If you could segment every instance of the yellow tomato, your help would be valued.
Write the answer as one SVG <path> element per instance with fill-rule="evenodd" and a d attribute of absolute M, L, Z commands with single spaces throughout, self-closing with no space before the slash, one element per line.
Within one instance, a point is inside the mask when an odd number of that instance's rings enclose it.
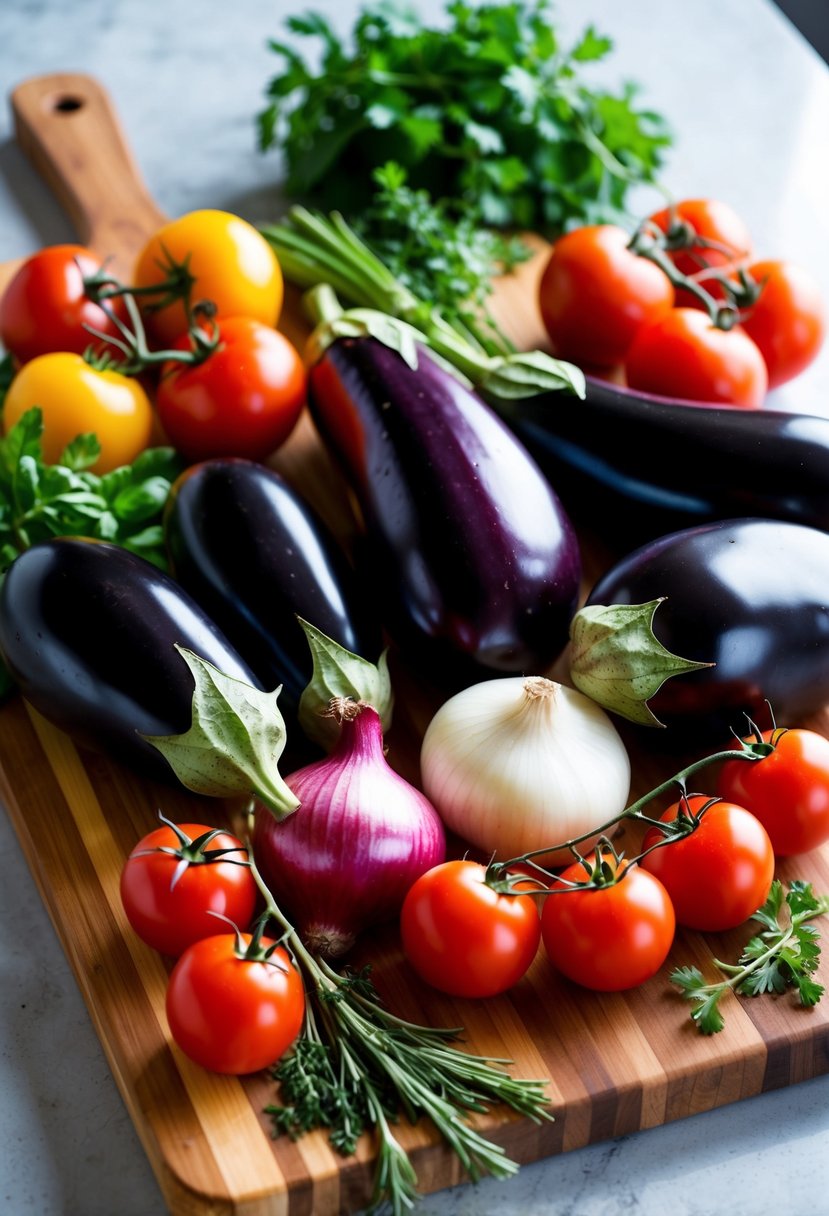
<path fill-rule="evenodd" d="M 150 239 L 139 256 L 133 276 L 134 285 L 141 288 L 165 281 L 169 259 L 179 263 L 186 261 L 190 272 L 196 279 L 191 298 L 193 303 L 203 299 L 213 301 L 220 316 L 246 316 L 273 327 L 279 319 L 283 300 L 283 279 L 278 260 L 266 240 L 251 224 L 237 216 L 220 210 L 198 210 L 184 215 L 160 228 Z M 157 342 L 170 346 L 186 329 L 185 311 L 180 301 L 155 311 L 146 307 L 152 296 L 144 296 L 144 311 L 147 328 Z"/>
<path fill-rule="evenodd" d="M 46 463 L 57 463 L 67 445 L 79 434 L 93 432 L 101 445 L 101 454 L 93 469 L 100 474 L 133 461 L 149 445 L 153 424 L 153 411 L 146 393 L 136 380 L 112 370 L 96 370 L 75 353 L 56 352 L 41 355 L 27 363 L 18 371 L 8 390 L 3 411 L 4 428 L 7 432 L 29 408 L 38 406 L 43 414 L 43 452 Z"/>

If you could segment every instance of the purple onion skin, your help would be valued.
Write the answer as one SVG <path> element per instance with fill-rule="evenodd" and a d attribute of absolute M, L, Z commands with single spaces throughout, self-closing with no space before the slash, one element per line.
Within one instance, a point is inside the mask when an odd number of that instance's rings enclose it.
<path fill-rule="evenodd" d="M 587 604 L 639 604 L 666 596 L 653 615 L 654 635 L 673 653 L 714 666 L 670 678 L 648 704 L 668 728 L 664 744 L 728 742 L 732 731 L 746 733 L 746 713 L 764 729 L 770 726 L 767 698 L 779 725 L 797 725 L 829 702 L 829 534 L 790 522 L 755 519 L 737 519 L 681 530 L 642 546 L 608 570 L 592 589 Z M 660 744 L 660 732 L 648 731 L 648 739 Z"/>
<path fill-rule="evenodd" d="M 409 888 L 420 875 L 445 860 L 446 845 L 443 824 L 429 800 L 390 768 L 383 753 L 383 737 L 379 717 L 371 707 L 363 707 L 356 718 L 344 721 L 338 745 L 328 757 L 301 768 L 285 779 L 302 803 L 285 821 L 277 822 L 265 808 L 258 806 L 253 843 L 257 864 L 274 897 L 292 919 L 307 946 L 326 957 L 336 957 L 348 951 L 362 930 L 396 916 Z"/>
<path fill-rule="evenodd" d="M 419 662 L 451 682 L 545 670 L 564 648 L 578 593 L 581 560 L 574 530 L 557 497 L 530 454 L 491 409 L 421 349 L 415 371 L 397 353 L 371 337 L 335 341 L 309 374 L 309 406 L 318 430 L 343 467 L 360 506 L 367 534 L 360 567 L 379 595 L 384 622 L 395 641 Z M 578 408 L 578 403 L 563 403 L 562 409 Z"/>

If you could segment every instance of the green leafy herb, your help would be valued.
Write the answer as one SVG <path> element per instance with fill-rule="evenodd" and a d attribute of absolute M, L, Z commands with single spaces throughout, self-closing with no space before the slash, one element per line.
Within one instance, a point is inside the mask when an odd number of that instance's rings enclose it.
<path fill-rule="evenodd" d="M 509 1061 L 482 1058 L 452 1046 L 461 1031 L 421 1026 L 397 1017 L 382 1006 L 366 971 L 339 973 L 309 952 L 276 903 L 258 871 L 251 851 L 251 869 L 269 912 L 303 976 L 306 993 L 306 1019 L 302 1036 L 274 1070 L 281 1087 L 282 1104 L 268 1107 L 276 1132 L 296 1137 L 317 1127 L 328 1129 L 332 1146 L 345 1156 L 354 1152 L 359 1134 L 372 1129 L 379 1139 L 371 1211 L 389 1204 L 395 1216 L 402 1216 L 417 1200 L 417 1177 L 408 1156 L 392 1131 L 401 1109 L 413 1124 L 421 1116 L 429 1117 L 474 1181 L 486 1172 L 502 1179 L 515 1173 L 519 1166 L 471 1126 L 463 1116 L 469 1112 L 484 1112 L 493 1104 L 502 1102 L 536 1122 L 551 1118 L 543 1082 L 514 1078 L 504 1067 Z"/>
<path fill-rule="evenodd" d="M 38 542 L 60 536 L 83 536 L 111 541 L 137 553 L 161 568 L 167 567 L 160 519 L 172 483 L 184 466 L 171 447 L 149 448 L 131 464 L 99 476 L 89 470 L 100 454 L 100 445 L 93 434 L 80 435 L 70 443 L 55 466 L 43 462 L 41 439 L 43 427 L 41 410 L 34 408 L 27 411 L 0 442 L 0 572 L 4 572 L 19 553 Z"/>
<path fill-rule="evenodd" d="M 629 186 L 653 180 L 670 139 L 664 120 L 654 112 L 636 107 L 636 88 L 629 84 L 617 93 L 591 87 L 582 66 L 604 59 L 612 50 L 612 42 L 589 27 L 571 48 L 561 45 L 549 0 L 519 0 L 481 5 L 452 0 L 440 27 L 425 28 L 412 7 L 386 2 L 367 5 L 359 13 L 348 44 L 319 13 L 286 20 L 290 38 L 269 43 L 281 64 L 267 88 L 268 106 L 258 117 L 260 147 L 281 146 L 287 163 L 289 194 L 355 215 L 373 206 L 372 172 L 392 158 L 404 168 L 413 189 L 461 201 L 474 224 L 558 232 L 569 224 L 618 221 Z M 306 59 L 297 47 L 302 39 L 314 40 L 318 53 Z"/>
<path fill-rule="evenodd" d="M 634 605 L 589 605 L 581 609 L 572 620 L 570 628 L 571 647 L 570 674 L 575 686 L 597 703 L 633 722 L 650 726 L 662 725 L 646 704 L 666 680 L 676 675 L 712 666 L 714 664 L 684 659 L 668 651 L 655 636 L 652 625 L 655 611 L 663 600 L 657 599 L 647 603 Z"/>
<path fill-rule="evenodd" d="M 819 936 L 815 927 L 805 922 L 829 912 L 829 896 L 816 896 L 810 883 L 793 880 L 784 898 L 782 882 L 774 879 L 767 902 L 752 916 L 765 928 L 747 943 L 736 966 L 714 959 L 715 964 L 728 978 L 708 984 L 697 967 L 685 967 L 674 970 L 670 979 L 694 1005 L 691 1015 L 702 1034 L 713 1034 L 723 1029 L 724 1021 L 719 1006 L 722 997 L 730 991 L 745 995 L 755 996 L 765 993 L 783 993 L 790 987 L 797 992 L 800 1005 L 813 1007 L 822 997 L 825 988 L 813 978 L 820 959 Z"/>

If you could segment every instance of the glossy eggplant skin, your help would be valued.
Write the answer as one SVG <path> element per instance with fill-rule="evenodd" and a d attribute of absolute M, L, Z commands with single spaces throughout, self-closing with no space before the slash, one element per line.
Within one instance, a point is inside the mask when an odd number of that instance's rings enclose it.
<path fill-rule="evenodd" d="M 714 667 L 669 678 L 649 704 L 658 717 L 685 739 L 728 742 L 730 730 L 745 731 L 745 713 L 765 728 L 770 725 L 767 698 L 779 725 L 796 725 L 829 702 L 829 534 L 802 525 L 758 519 L 737 519 L 681 530 L 645 545 L 616 563 L 593 587 L 588 604 L 644 603 L 665 596 L 654 615 L 653 631 L 666 648 L 688 659 L 716 663 Z"/>
<path fill-rule="evenodd" d="M 766 409 L 754 410 L 683 403 L 627 390 L 588 377 L 586 400 L 578 401 L 559 394 L 546 394 L 499 407 L 500 411 L 546 472 L 572 515 L 622 552 L 665 533 L 705 522 L 749 516 L 790 521 L 829 531 L 829 417 Z"/>
<path fill-rule="evenodd" d="M 384 622 L 394 640 L 434 676 L 450 683 L 512 673 L 543 671 L 563 649 L 578 590 L 581 559 L 572 525 L 538 466 L 493 411 L 421 349 L 413 370 L 398 353 L 371 337 L 336 340 L 309 373 L 309 404 L 317 429 L 342 466 L 361 508 L 367 534 L 361 566 L 382 599 Z"/>
<path fill-rule="evenodd" d="M 105 542 L 72 538 L 43 542 L 18 556 L 5 576 L 0 597 L 0 650 L 23 696 L 45 717 L 83 745 L 102 750 L 147 775 L 172 781 L 172 771 L 159 752 L 136 732 L 159 735 L 185 732 L 190 726 L 194 679 L 174 644 L 190 649 L 225 673 L 255 684 L 257 679 L 216 626 L 171 578 L 137 555 Z"/>
<path fill-rule="evenodd" d="M 262 465 L 242 459 L 222 458 L 203 462 L 185 471 L 173 486 L 164 519 L 165 538 L 172 570 L 177 579 L 220 627 L 268 689 L 281 684 L 280 706 L 284 712 L 294 712 L 312 673 L 311 650 L 295 617 L 302 617 L 347 649 L 375 662 L 381 649 L 381 628 L 342 550 L 319 518 L 280 474 Z"/>

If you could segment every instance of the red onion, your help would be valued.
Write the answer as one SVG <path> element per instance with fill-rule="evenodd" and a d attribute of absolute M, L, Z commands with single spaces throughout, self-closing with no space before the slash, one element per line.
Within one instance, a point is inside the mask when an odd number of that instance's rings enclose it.
<path fill-rule="evenodd" d="M 285 782 L 301 801 L 298 810 L 279 823 L 265 808 L 257 808 L 254 849 L 257 865 L 276 899 L 288 913 L 308 947 L 330 958 L 347 952 L 362 929 L 395 916 L 409 888 L 422 873 L 445 860 L 445 835 L 441 819 L 427 798 L 395 772 L 384 759 L 382 727 L 377 712 L 369 706 L 346 700 L 334 706 L 343 723 L 339 740 L 332 754 L 289 775 Z"/>

